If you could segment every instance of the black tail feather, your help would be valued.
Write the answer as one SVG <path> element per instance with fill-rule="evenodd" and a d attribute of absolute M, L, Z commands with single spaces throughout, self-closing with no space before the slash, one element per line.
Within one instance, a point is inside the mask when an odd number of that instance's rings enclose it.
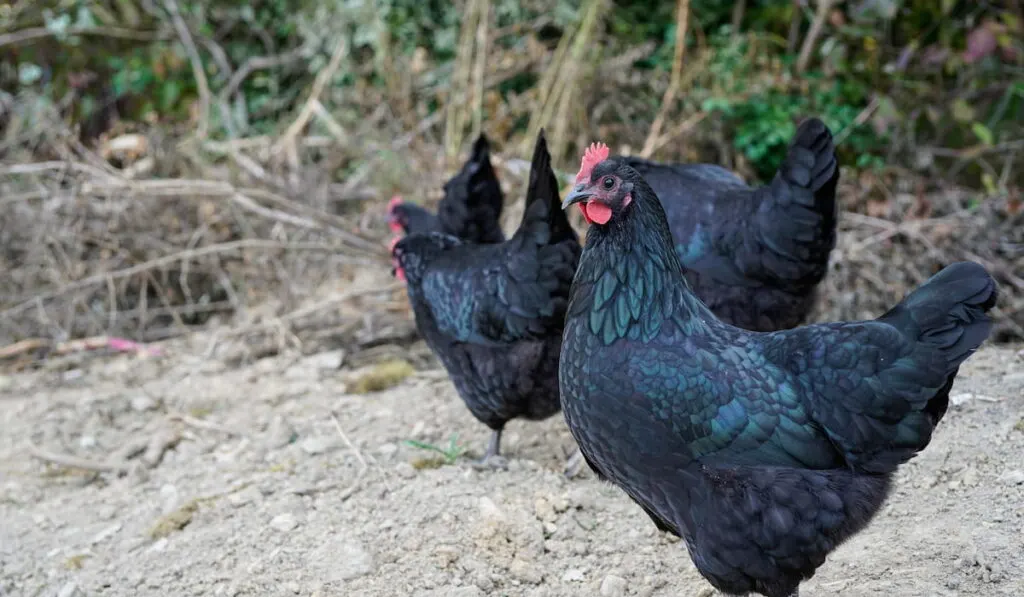
<path fill-rule="evenodd" d="M 560 204 L 558 179 L 551 165 L 551 158 L 547 145 L 543 128 L 538 135 L 532 159 L 525 207 L 518 234 L 522 233 L 535 238 L 542 244 L 555 244 L 563 240 L 578 238 Z"/>
<path fill-rule="evenodd" d="M 990 334 L 993 324 L 987 313 L 997 303 L 998 289 L 995 281 L 982 265 L 972 262 L 959 262 L 948 266 L 933 276 L 878 320 L 891 324 L 912 337 L 942 349 L 952 367 L 958 367 Z"/>
<path fill-rule="evenodd" d="M 784 161 L 770 185 L 758 190 L 768 195 L 764 199 L 772 208 L 759 210 L 761 242 L 776 256 L 770 269 L 778 277 L 796 284 L 815 285 L 825 276 L 828 257 L 835 244 L 835 232 L 837 217 L 836 189 L 840 175 L 831 132 L 821 120 L 813 118 L 802 123 L 799 127 Z"/>

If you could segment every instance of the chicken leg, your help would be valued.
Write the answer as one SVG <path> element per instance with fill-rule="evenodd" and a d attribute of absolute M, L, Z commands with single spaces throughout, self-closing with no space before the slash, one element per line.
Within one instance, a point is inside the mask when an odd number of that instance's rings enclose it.
<path fill-rule="evenodd" d="M 505 458 L 500 455 L 500 445 L 503 429 L 493 430 L 485 455 L 475 464 L 479 468 L 503 469 L 507 467 L 507 462 Z"/>
<path fill-rule="evenodd" d="M 582 469 L 585 462 L 581 450 L 580 452 L 578 445 L 567 460 L 564 471 L 565 478 L 571 479 L 578 475 Z"/>

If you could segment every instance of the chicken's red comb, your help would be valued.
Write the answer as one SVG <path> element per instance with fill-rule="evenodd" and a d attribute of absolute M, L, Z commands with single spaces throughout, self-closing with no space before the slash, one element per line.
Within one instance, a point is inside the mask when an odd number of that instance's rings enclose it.
<path fill-rule="evenodd" d="M 389 215 L 393 213 L 395 207 L 403 202 L 403 201 L 400 195 L 394 195 L 390 200 L 388 204 L 387 211 Z"/>
<path fill-rule="evenodd" d="M 575 179 L 577 183 L 583 182 L 589 179 L 595 166 L 604 160 L 608 159 L 610 151 L 608 146 L 603 143 L 592 143 L 585 152 L 581 163 L 581 167 Z"/>

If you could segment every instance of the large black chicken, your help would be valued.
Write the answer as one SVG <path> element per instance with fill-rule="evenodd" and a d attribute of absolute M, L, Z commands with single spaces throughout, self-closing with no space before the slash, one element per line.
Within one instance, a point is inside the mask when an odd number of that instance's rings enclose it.
<path fill-rule="evenodd" d="M 622 161 L 608 158 L 607 147 L 594 145 L 585 155 L 575 186 L 563 205 L 578 204 L 591 224 L 571 292 L 559 369 L 562 405 L 566 420 L 588 464 L 598 475 L 616 484 L 644 509 L 660 529 L 683 537 L 698 571 L 719 590 L 734 595 L 796 596 L 801 582 L 811 577 L 835 547 L 866 526 L 885 500 L 895 469 L 929 444 L 934 429 L 946 412 L 949 392 L 959 367 L 989 335 L 992 323 L 986 314 L 997 298 L 996 283 L 981 266 L 968 262 L 949 265 L 876 321 L 817 324 L 771 333 L 749 332 L 722 322 L 698 299 L 685 279 L 661 203 L 642 175 Z"/>
<path fill-rule="evenodd" d="M 790 328 L 803 322 L 814 304 L 817 286 L 826 275 L 830 252 L 835 245 L 837 213 L 836 190 L 839 174 L 831 132 L 821 120 L 812 117 L 799 126 L 784 162 L 769 185 L 753 189 L 728 170 L 709 164 L 660 164 L 634 157 L 616 158 L 641 174 L 662 203 L 675 246 L 692 289 L 720 320 L 748 330 L 771 331 Z"/>
<path fill-rule="evenodd" d="M 557 369 L 568 294 L 581 250 L 577 237 L 560 206 L 558 184 L 542 131 L 533 156 L 525 210 L 518 230 L 508 241 L 498 244 L 473 245 L 442 233 L 412 234 L 393 244 L 392 256 L 396 274 L 407 281 L 407 290 L 419 333 L 445 366 L 458 392 L 474 416 L 494 431 L 483 461 L 499 455 L 502 430 L 509 420 L 520 417 L 538 421 L 559 412 Z"/>
<path fill-rule="evenodd" d="M 475 244 L 501 243 L 505 238 L 499 223 L 503 205 L 503 196 L 498 179 L 490 161 L 490 145 L 482 133 L 473 145 L 470 157 L 459 172 L 445 183 L 443 199 L 439 202 L 437 215 L 424 208 L 402 200 L 400 196 L 393 197 L 388 205 L 388 223 L 394 233 L 418 233 L 441 232 Z"/>

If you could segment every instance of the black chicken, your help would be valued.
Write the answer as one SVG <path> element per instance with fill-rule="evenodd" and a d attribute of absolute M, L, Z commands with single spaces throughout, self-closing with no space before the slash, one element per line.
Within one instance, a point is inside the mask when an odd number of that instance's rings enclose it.
<path fill-rule="evenodd" d="M 474 416 L 494 431 L 483 461 L 499 454 L 502 429 L 510 419 L 521 417 L 537 421 L 559 412 L 557 369 L 568 293 L 581 250 L 577 237 L 560 206 L 557 180 L 552 169 L 543 131 L 538 139 L 532 161 L 526 206 L 519 229 L 506 243 L 476 246 L 437 232 L 407 236 L 393 245 L 392 254 L 396 275 L 405 279 L 419 332 L 447 369 L 458 392 Z"/>
<path fill-rule="evenodd" d="M 769 185 L 753 189 L 726 169 L 711 164 L 660 164 L 634 157 L 616 158 L 641 174 L 661 201 L 678 255 L 686 269 L 686 277 L 694 293 L 723 321 L 748 330 L 771 331 L 790 328 L 803 322 L 814 303 L 817 286 L 826 275 L 829 256 L 835 244 L 837 212 L 836 191 L 839 174 L 831 132 L 821 120 L 811 118 L 800 125 L 783 164 Z"/>
<path fill-rule="evenodd" d="M 564 206 L 578 203 L 591 224 L 571 292 L 559 369 L 562 405 L 569 428 L 594 472 L 620 487 L 645 510 L 659 528 L 683 537 L 698 571 L 717 588 L 728 594 L 760 593 L 769 597 L 797 596 L 800 582 L 811 577 L 835 547 L 868 524 L 887 496 L 895 469 L 927 446 L 948 405 L 948 394 L 959 367 L 989 335 L 992 323 L 986 314 L 997 298 L 996 283 L 981 266 L 968 262 L 949 265 L 878 320 L 814 325 L 770 333 L 749 332 L 721 322 L 695 295 L 684 277 L 661 203 L 642 175 L 621 161 L 607 159 L 607 147 L 591 147 Z"/>
<path fill-rule="evenodd" d="M 415 204 L 403 202 L 400 196 L 393 197 L 388 206 L 388 223 L 394 233 L 416 233 L 441 232 L 475 244 L 487 244 L 504 242 L 505 238 L 500 226 L 500 217 L 503 206 L 503 196 L 499 182 L 490 161 L 490 145 L 482 133 L 473 145 L 470 158 L 458 173 L 445 183 L 443 196 L 436 215 L 426 209 Z"/>

